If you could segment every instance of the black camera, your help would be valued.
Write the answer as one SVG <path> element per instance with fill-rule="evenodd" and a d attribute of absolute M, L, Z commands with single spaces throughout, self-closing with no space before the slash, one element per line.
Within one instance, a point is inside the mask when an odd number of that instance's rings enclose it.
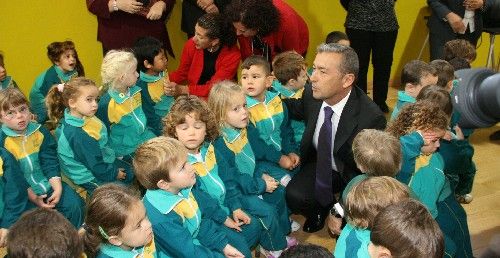
<path fill-rule="evenodd" d="M 500 73 L 496 73 L 490 69 L 482 68 L 475 68 L 473 69 L 465 69 L 456 71 L 455 74 L 458 80 L 458 87 L 452 94 L 452 102 L 454 107 L 460 114 L 459 126 L 463 128 L 480 128 L 491 127 L 500 121 Z"/>

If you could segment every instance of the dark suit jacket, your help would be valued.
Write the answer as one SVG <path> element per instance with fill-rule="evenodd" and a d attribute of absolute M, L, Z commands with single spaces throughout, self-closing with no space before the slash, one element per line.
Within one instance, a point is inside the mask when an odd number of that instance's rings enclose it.
<path fill-rule="evenodd" d="M 453 33 L 453 32 L 450 26 L 447 22 L 443 20 L 448 13 L 453 12 L 459 16 L 463 17 L 465 12 L 465 7 L 463 6 L 464 0 L 427 0 L 427 5 L 431 8 L 432 12 L 428 22 L 428 26 L 430 30 L 436 31 L 436 33 Z M 474 17 L 476 30 L 481 31 L 483 26 L 482 15 L 482 9 L 476 9 Z M 484 5 L 486 9 L 494 3 L 490 0 L 484 0 Z"/>
<path fill-rule="evenodd" d="M 335 137 L 333 152 L 338 171 L 347 183 L 355 176 L 360 173 L 355 164 L 352 151 L 352 142 L 357 133 L 363 129 L 371 128 L 376 129 L 384 129 L 386 125 L 386 121 L 385 117 L 376 104 L 358 87 L 353 86 L 349 98 L 342 112 Z M 320 109 L 323 102 L 324 101 L 313 99 L 311 85 L 306 85 L 302 99 L 285 99 L 291 118 L 305 121 L 306 126 L 301 143 L 301 162 L 305 168 L 308 163 L 315 163 L 317 153 L 312 142 Z"/>

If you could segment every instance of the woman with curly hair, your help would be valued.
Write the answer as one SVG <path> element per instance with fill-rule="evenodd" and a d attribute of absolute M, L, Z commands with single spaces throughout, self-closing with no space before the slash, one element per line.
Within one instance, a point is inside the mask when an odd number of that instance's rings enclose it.
<path fill-rule="evenodd" d="M 404 106 L 397 118 L 390 123 L 386 130 L 400 139 L 403 155 L 403 166 L 396 178 L 402 182 L 408 184 L 422 203 L 426 206 L 432 216 L 437 222 L 445 235 L 445 256 L 472 257 L 472 250 L 465 211 L 455 198 L 449 182 L 443 172 L 444 168 L 444 162 L 442 157 L 437 151 L 440 145 L 440 139 L 444 136 L 449 124 L 449 116 L 435 103 L 426 100 L 422 100 L 415 103 Z"/>
<path fill-rule="evenodd" d="M 202 98 L 207 98 L 213 83 L 225 80 L 231 80 L 235 78 L 241 58 L 239 49 L 236 45 L 236 36 L 230 24 L 224 18 L 222 14 L 208 13 L 198 19 L 195 29 L 195 36 L 187 41 L 184 46 L 180 62 L 178 69 L 169 74 L 170 82 L 167 87 L 167 92 L 169 91 L 175 95 L 189 94 L 198 96 Z"/>
<path fill-rule="evenodd" d="M 290 6 L 282 0 L 233 0 L 226 8 L 225 13 L 232 22 L 238 36 L 238 41 L 240 45 L 241 53 L 243 59 L 251 55 L 263 55 L 270 63 L 275 55 L 285 51 L 294 50 L 305 57 L 309 43 L 309 33 L 307 25 L 301 16 Z"/>

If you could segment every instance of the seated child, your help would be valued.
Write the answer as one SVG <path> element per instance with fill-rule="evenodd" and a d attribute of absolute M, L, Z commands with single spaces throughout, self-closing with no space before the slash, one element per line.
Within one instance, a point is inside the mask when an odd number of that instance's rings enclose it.
<path fill-rule="evenodd" d="M 418 60 L 412 60 L 405 65 L 402 71 L 401 78 L 401 85 L 405 89 L 402 91 L 398 91 L 398 100 L 391 115 L 391 120 L 395 119 L 399 112 L 401 108 L 405 105 L 409 103 L 414 103 L 415 99 L 422 88 L 428 85 L 432 85 L 437 84 L 438 78 L 435 74 L 436 72 L 434 68 L 428 64 L 422 61 Z"/>
<path fill-rule="evenodd" d="M 371 258 L 388 258 L 392 257 L 425 258 L 440 258 L 444 256 L 444 242 L 443 235 L 439 227 L 425 207 L 420 202 L 410 199 L 386 207 L 375 217 L 372 228 L 370 238 L 371 243 L 369 244 L 368 249 Z"/>
<path fill-rule="evenodd" d="M 87 195 L 91 196 L 96 187 L 102 184 L 116 181 L 130 183 L 133 178 L 131 166 L 116 158 L 114 150 L 108 147 L 108 134 L 106 126 L 95 115 L 98 105 L 99 90 L 93 81 L 82 77 L 75 77 L 66 83 L 57 85 L 50 89 L 46 99 L 47 103 L 49 120 L 47 124 L 58 125 L 55 133 L 58 144 L 57 150 L 62 170 L 71 182 L 82 187 L 87 191 Z"/>
<path fill-rule="evenodd" d="M 403 154 L 403 168 L 401 172 L 407 175 L 402 182 L 408 184 L 436 220 L 447 239 L 445 243 L 446 253 L 452 253 L 455 245 L 457 257 L 472 257 L 472 250 L 465 211 L 455 198 L 449 182 L 443 172 L 444 164 L 442 156 L 436 152 L 440 145 L 440 139 L 444 136 L 449 124 L 448 116 L 444 113 L 438 105 L 426 100 L 421 100 L 413 104 L 405 106 L 396 119 L 389 124 L 387 131 L 400 138 Z"/>
<path fill-rule="evenodd" d="M 470 65 L 474 60 L 475 60 L 477 55 L 475 47 L 468 41 L 464 39 L 455 39 L 445 43 L 443 51 L 443 58 L 445 61 L 449 61 L 457 57 L 465 59 Z"/>
<path fill-rule="evenodd" d="M 28 202 L 27 190 L 29 186 L 23 176 L 19 176 L 22 172 L 17 161 L 14 158 L 8 151 L 1 147 L 0 148 L 0 227 L 0 248 L 5 246 L 8 230 L 19 218 L 23 212 L 32 206 L 32 204 Z"/>
<path fill-rule="evenodd" d="M 28 195 L 31 201 L 39 207 L 56 209 L 62 213 L 75 227 L 79 227 L 83 221 L 84 203 L 81 197 L 68 185 L 61 181 L 59 161 L 57 155 L 57 145 L 54 138 L 46 128 L 35 122 L 31 121 L 32 116 L 28 102 L 24 95 L 17 88 L 8 88 L 0 92 L 0 120 L 2 124 L 0 138 L 0 146 L 9 151 L 19 163 L 21 169 L 26 180 L 29 184 Z"/>
<path fill-rule="evenodd" d="M 146 210 L 139 196 L 127 188 L 114 184 L 106 184 L 97 188 L 89 202 L 81 236 L 85 248 L 85 252 L 88 257 L 98 257 L 102 258 L 111 257 L 156 257 L 156 251 L 151 223 L 146 215 Z"/>
<path fill-rule="evenodd" d="M 279 185 L 280 182 L 271 177 L 266 171 L 259 172 L 256 168 L 260 160 L 279 160 L 281 154 L 262 141 L 254 127 L 248 126 L 249 122 L 249 114 L 246 108 L 246 98 L 240 86 L 231 81 L 224 81 L 215 85 L 210 93 L 208 102 L 210 109 L 215 113 L 215 119 L 221 130 L 221 136 L 216 139 L 214 143 L 215 148 L 220 151 L 227 161 L 237 167 L 239 174 L 235 177 L 241 189 L 243 194 L 254 195 L 261 195 L 264 200 L 276 207 L 279 218 L 280 228 L 287 234 L 290 230 L 290 220 L 284 196 L 285 187 Z M 300 227 L 297 223 L 292 223 L 292 230 L 295 231 Z M 282 170 L 278 167 L 268 167 L 269 171 L 278 169 Z"/>
<path fill-rule="evenodd" d="M 85 76 L 83 67 L 78 57 L 74 43 L 71 41 L 65 41 L 63 42 L 53 42 L 47 46 L 47 53 L 48 57 L 53 64 L 53 65 L 37 77 L 31 89 L 29 96 L 29 100 L 31 104 L 33 112 L 35 113 L 37 122 L 44 125 L 48 118 L 45 103 L 45 98 L 50 88 L 57 84 L 63 83 L 69 81 L 72 77 Z"/>
<path fill-rule="evenodd" d="M 12 226 L 8 234 L 7 251 L 9 257 L 56 257 L 79 258 L 83 257 L 83 246 L 80 240 L 77 229 L 63 216 L 58 212 L 52 209 L 41 208 L 37 208 L 23 214 L 19 220 Z"/>
<path fill-rule="evenodd" d="M 288 51 L 276 55 L 272 62 L 273 74 L 276 78 L 272 84 L 272 89 L 280 93 L 282 98 L 292 98 L 296 99 L 301 98 L 303 93 L 305 84 L 308 82 L 308 77 L 306 63 L 303 57 L 295 51 Z M 295 145 L 295 149 L 299 149 L 305 127 L 304 121 L 295 120 L 291 120 L 290 123 L 293 133 Z"/>
<path fill-rule="evenodd" d="M 139 78 L 137 84 L 141 89 L 142 107 L 147 119 L 147 123 L 156 135 L 161 135 L 162 129 L 161 119 L 168 113 L 174 101 L 174 97 L 170 94 L 164 91 L 164 87 L 169 81 L 167 69 L 168 60 L 161 41 L 152 37 L 145 37 L 137 40 L 134 45 L 133 51 L 138 63 Z"/>
<path fill-rule="evenodd" d="M 18 88 L 18 86 L 16 82 L 12 79 L 12 77 L 7 75 L 7 71 L 5 66 L 4 57 L 2 53 L 0 53 L 0 90 L 2 90 L 8 87 L 13 87 Z"/>
<path fill-rule="evenodd" d="M 151 222 L 155 239 L 156 249 L 160 256 L 175 257 L 244 257 L 242 253 L 231 245 L 226 235 L 215 222 L 224 223 L 228 216 L 221 210 L 212 198 L 202 192 L 192 188 L 196 181 L 195 169 L 187 161 L 187 151 L 179 141 L 167 137 L 161 136 L 147 141 L 138 148 L 133 160 L 134 169 L 137 178 L 141 185 L 147 189 L 143 200 L 147 215 Z"/>
<path fill-rule="evenodd" d="M 368 247 L 370 240 L 370 231 L 373 226 L 373 222 L 378 213 L 388 206 L 409 199 L 410 195 L 408 187 L 391 177 L 383 176 L 377 176 L 373 177 L 369 177 L 355 184 L 347 196 L 345 205 L 347 218 L 347 223 L 340 235 L 336 243 L 334 253 L 334 257 L 338 258 L 349 257 L 368 257 Z"/>
<path fill-rule="evenodd" d="M 436 74 L 438 78 L 436 85 L 448 91 L 449 92 L 451 92 L 453 88 L 453 83 L 455 78 L 454 73 L 455 70 L 453 66 L 448 62 L 444 60 L 438 59 L 437 59 L 430 62 L 430 65 L 436 70 Z"/>
<path fill-rule="evenodd" d="M 197 177 L 197 187 L 208 194 L 217 201 L 220 206 L 230 218 L 226 219 L 224 228 L 228 237 L 234 234 L 234 229 L 240 232 L 246 243 L 245 248 L 235 247 L 242 251 L 258 243 L 264 248 L 263 253 L 275 256 L 279 255 L 281 249 L 275 249 L 285 242 L 285 233 L 281 231 L 277 219 L 278 217 L 274 208 L 264 202 L 255 195 L 243 196 L 235 178 L 239 173 L 233 164 L 229 165 L 224 157 L 212 143 L 219 135 L 219 129 L 214 116 L 207 104 L 195 96 L 182 96 L 177 98 L 171 111 L 164 121 L 165 135 L 177 138 L 188 149 L 188 162 L 195 168 Z M 296 244 L 295 238 L 289 238 L 290 244 Z M 248 202 L 255 202 L 251 205 L 244 205 Z M 251 256 L 249 251 L 244 256 Z"/>
<path fill-rule="evenodd" d="M 455 57 L 448 61 L 454 68 L 455 72 L 456 71 L 463 69 L 467 69 L 471 68 L 471 66 L 469 62 L 465 59 L 460 57 Z"/>
<path fill-rule="evenodd" d="M 339 31 L 332 31 L 326 36 L 325 43 L 328 44 L 332 43 L 336 43 L 341 45 L 350 46 L 350 42 L 347 35 L 343 32 Z"/>
<path fill-rule="evenodd" d="M 124 161 L 130 161 L 131 157 L 138 146 L 145 141 L 156 136 L 148 126 L 146 116 L 142 109 L 141 92 L 141 88 L 136 85 L 138 74 L 136 70 L 137 66 L 137 61 L 132 52 L 112 50 L 105 55 L 101 68 L 101 73 L 103 84 L 107 88 L 107 92 L 100 98 L 98 109 L 96 115 L 106 126 L 108 130 L 110 140 L 109 145 L 115 151 L 117 158 L 123 158 Z"/>

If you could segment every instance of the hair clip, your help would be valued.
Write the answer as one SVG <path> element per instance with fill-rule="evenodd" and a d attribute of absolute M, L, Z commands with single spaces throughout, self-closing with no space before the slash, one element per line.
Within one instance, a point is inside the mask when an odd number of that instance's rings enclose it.
<path fill-rule="evenodd" d="M 102 237 L 106 239 L 106 240 L 110 238 L 109 237 L 101 226 L 98 226 L 99 231 Z"/>
<path fill-rule="evenodd" d="M 62 84 L 57 84 L 57 86 L 56 86 L 58 90 L 58 91 L 62 93 L 64 89 L 65 85 L 64 83 L 60 83 Z"/>
<path fill-rule="evenodd" d="M 83 223 L 82 226 L 82 228 L 86 231 L 90 233 L 93 233 L 93 230 L 85 223 Z"/>

